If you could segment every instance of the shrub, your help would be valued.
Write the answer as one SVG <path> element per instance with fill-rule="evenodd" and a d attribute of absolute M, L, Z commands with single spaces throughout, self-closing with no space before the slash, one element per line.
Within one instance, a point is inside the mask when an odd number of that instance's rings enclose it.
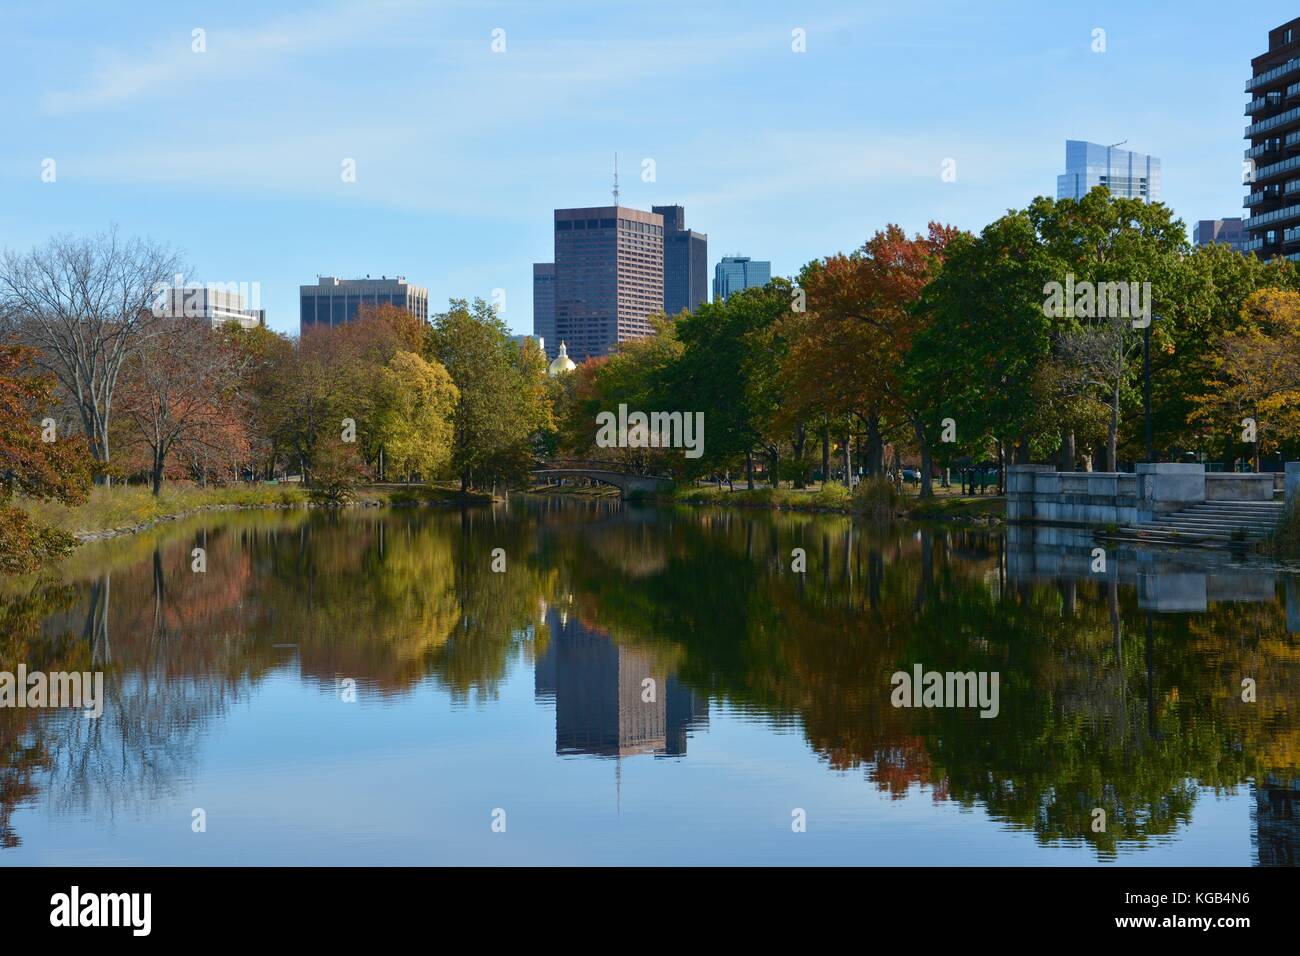
<path fill-rule="evenodd" d="M 876 477 L 862 479 L 855 488 L 852 495 L 853 509 L 867 517 L 877 520 L 889 520 L 894 516 L 899 502 L 899 495 L 895 486 L 886 479 Z"/>
<path fill-rule="evenodd" d="M 1300 558 L 1300 509 L 1293 504 L 1289 504 L 1277 528 L 1267 542 L 1267 548 L 1277 556 L 1286 557 Z"/>

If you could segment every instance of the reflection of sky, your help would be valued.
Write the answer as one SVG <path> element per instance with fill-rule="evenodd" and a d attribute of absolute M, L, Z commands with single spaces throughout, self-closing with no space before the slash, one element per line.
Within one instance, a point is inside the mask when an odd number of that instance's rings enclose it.
<path fill-rule="evenodd" d="M 0 854 L 0 865 L 150 863 L 185 865 L 288 864 L 665 864 L 754 863 L 855 864 L 1091 864 L 1098 858 L 1088 846 L 1039 845 L 1029 832 L 1007 830 L 980 811 L 933 801 L 928 791 L 915 790 L 904 800 L 892 800 L 856 772 L 829 771 L 796 729 L 776 731 L 749 715 L 713 703 L 707 732 L 694 734 L 687 758 L 634 757 L 616 761 L 555 755 L 555 705 L 535 703 L 533 667 L 519 657 L 495 699 L 460 704 L 430 683 L 404 698 L 351 704 L 298 680 L 296 668 L 271 675 L 211 726 L 197 752 L 193 778 L 178 781 L 173 795 L 120 810 L 113 819 L 48 814 L 44 803 L 14 812 L 13 823 L 24 845 Z M 1190 826 L 1119 857 L 1120 864 L 1249 865 L 1251 861 L 1249 791 L 1243 786 L 1231 797 L 1200 793 Z M 490 832 L 491 812 L 499 806 L 507 811 L 507 833 Z M 791 833 L 791 809 L 807 810 L 808 832 Z M 191 833 L 191 809 L 207 810 L 207 833 Z"/>

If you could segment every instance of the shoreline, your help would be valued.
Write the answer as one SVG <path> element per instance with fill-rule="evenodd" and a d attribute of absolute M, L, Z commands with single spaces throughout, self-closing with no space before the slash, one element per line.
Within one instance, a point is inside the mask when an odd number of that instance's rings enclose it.
<path fill-rule="evenodd" d="M 723 507 L 816 514 L 835 514 L 870 520 L 879 516 L 870 509 L 857 508 L 844 488 L 833 484 L 829 493 L 824 489 L 782 489 L 761 488 L 724 491 L 711 486 L 698 486 L 665 494 L 636 495 L 628 498 L 630 502 L 663 505 L 719 506 Z M 1005 497 L 989 495 L 985 496 L 939 496 L 925 501 L 908 495 L 896 504 L 887 520 L 932 521 L 995 527 L 1006 525 Z M 616 490 L 606 487 L 534 486 L 524 492 L 547 497 L 576 497 L 590 499 L 619 499 Z"/>
<path fill-rule="evenodd" d="M 160 526 L 207 513 L 265 510 L 279 511 L 354 508 L 452 507 L 490 504 L 501 499 L 484 492 L 468 493 L 424 485 L 400 486 L 373 486 L 361 489 L 353 500 L 342 502 L 313 501 L 303 489 L 229 487 L 206 489 L 183 487 L 172 490 L 172 501 L 165 492 L 161 502 L 145 489 L 134 486 L 116 486 L 99 494 L 101 499 L 78 507 L 99 519 L 98 527 L 94 518 L 79 528 L 74 526 L 86 518 L 77 514 L 78 509 L 70 509 L 58 519 L 58 529 L 75 539 L 78 545 L 143 533 Z M 155 514 L 139 514 L 139 510 L 155 506 L 165 509 Z M 130 513 L 133 504 L 137 513 Z"/>

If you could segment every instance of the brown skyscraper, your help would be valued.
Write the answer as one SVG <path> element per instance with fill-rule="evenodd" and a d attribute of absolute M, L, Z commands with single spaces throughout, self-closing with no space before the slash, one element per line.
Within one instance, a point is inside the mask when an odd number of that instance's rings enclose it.
<path fill-rule="evenodd" d="M 1242 225 L 1247 234 L 1243 249 L 1264 258 L 1285 255 L 1300 257 L 1300 203 L 1297 199 L 1296 169 L 1300 164 L 1300 22 L 1298 18 L 1269 31 L 1268 51 L 1252 59 L 1252 77 L 1245 87 L 1250 99 L 1244 111 L 1252 119 L 1244 133 L 1250 145 L 1244 155 L 1253 164 L 1244 202 L 1248 217 Z"/>
<path fill-rule="evenodd" d="M 555 210 L 554 217 L 555 343 L 547 342 L 548 351 L 564 341 L 569 355 L 577 362 L 613 351 L 619 342 L 651 334 L 650 316 L 663 310 L 664 292 L 664 223 L 661 215 L 620 206 Z"/>

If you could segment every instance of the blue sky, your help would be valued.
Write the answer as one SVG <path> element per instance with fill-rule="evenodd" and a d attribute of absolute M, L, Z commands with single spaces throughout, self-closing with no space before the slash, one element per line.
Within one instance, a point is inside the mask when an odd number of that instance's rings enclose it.
<path fill-rule="evenodd" d="M 1270 30 L 1296 13 L 1285 5 L 1208 2 L 747 2 L 544 2 L 115 3 L 54 1 L 0 6 L 0 245 L 24 250 L 58 232 L 93 233 L 113 223 L 180 248 L 200 281 L 258 282 L 272 328 L 297 333 L 297 287 L 319 275 L 402 275 L 430 289 L 431 306 L 505 289 L 504 317 L 515 331 L 531 331 L 531 263 L 551 260 L 551 209 L 609 203 L 613 155 L 619 153 L 624 205 L 685 204 L 689 226 L 709 234 L 710 268 L 725 253 L 771 259 L 774 274 L 792 274 L 808 259 L 854 248 L 887 221 L 920 231 L 931 218 L 973 229 L 1055 187 L 1067 137 L 1115 143 L 1162 158 L 1164 199 L 1185 222 L 1240 214 L 1244 84 Z M 41 182 L 42 160 L 56 160 L 56 182 Z M 1106 52 L 1092 52 L 1092 30 L 1106 30 Z M 806 31 L 806 53 L 790 49 L 795 28 Z M 342 182 L 343 160 L 356 160 L 356 182 Z M 956 159 L 956 182 L 940 178 L 946 158 Z M 205 30 L 206 53 L 192 51 L 194 29 Z M 504 30 L 505 51 L 492 52 L 493 30 Z M 641 180 L 645 159 L 654 160 L 654 182 Z"/>

